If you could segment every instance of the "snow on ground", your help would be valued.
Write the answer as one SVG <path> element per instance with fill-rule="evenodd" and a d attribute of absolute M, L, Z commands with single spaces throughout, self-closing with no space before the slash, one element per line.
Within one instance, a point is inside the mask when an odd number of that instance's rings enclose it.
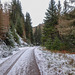
<path fill-rule="evenodd" d="M 14 55 L 20 51 L 18 50 L 19 51 L 14 51 L 11 53 L 13 54 L 5 58 L 0 58 L 0 65 L 2 63 L 13 56 Z"/>
<path fill-rule="evenodd" d="M 0 59 L 2 57 L 6 57 L 10 54 L 12 53 L 10 52 L 9 49 L 3 40 L 0 39 Z"/>
<path fill-rule="evenodd" d="M 18 58 L 18 60 L 11 69 L 7 75 L 27 75 L 28 71 L 29 73 L 28 65 L 32 66 L 31 65 L 32 62 L 33 64 L 32 59 L 33 61 L 32 54 L 32 50 L 35 49 L 34 52 L 35 50 L 35 57 L 36 61 L 41 73 L 41 75 L 75 75 L 75 54 L 69 54 L 55 53 L 48 51 L 42 49 L 44 48 L 40 47 L 28 47 L 28 49 L 29 50 L 26 50 L 20 58 L 19 60 Z M 4 58 L 2 58 L 2 60 L 6 61 L 5 60 L 12 57 L 13 56 L 11 56 L 7 57 L 6 59 Z M 27 49 L 27 48 L 27 47 L 23 47 L 18 49 L 23 50 Z M 19 51 L 14 51 L 13 54 L 15 54 Z M 0 60 L 1 61 L 1 58 Z"/>
<path fill-rule="evenodd" d="M 15 49 L 17 48 L 13 48 L 13 50 L 12 55 L 9 56 L 5 58 L 0 58 L 0 64 L 4 62 L 5 61 L 10 58 L 21 50 L 26 49 L 29 47 L 23 47 L 19 48 Z M 18 49 L 20 50 L 17 50 Z"/>
<path fill-rule="evenodd" d="M 75 54 L 67 54 L 57 53 L 53 53 L 49 51 L 42 50 L 41 46 L 40 48 L 38 48 L 35 50 L 36 60 L 38 64 L 39 68 L 41 72 L 41 75 L 75 75 Z"/>
<path fill-rule="evenodd" d="M 19 39 L 19 41 L 22 47 L 27 46 L 29 45 L 25 42 L 24 42 L 22 38 L 17 34 L 17 35 Z"/>
<path fill-rule="evenodd" d="M 19 51 L 19 49 L 18 44 L 14 41 L 13 36 L 11 33 L 13 32 L 10 31 L 9 33 L 12 38 L 9 40 L 12 40 L 15 46 L 14 48 L 12 47 L 8 47 L 4 41 L 0 39 L 0 65 L 2 63 L 13 55 Z M 17 34 L 17 35 L 19 39 L 20 44 L 21 46 L 19 47 L 24 47 L 28 45 L 26 42 L 24 42 L 22 38 Z"/>
<path fill-rule="evenodd" d="M 31 63 L 34 63 L 32 61 L 34 60 L 32 56 L 32 50 L 36 47 L 29 47 L 29 49 L 25 51 L 25 52 L 15 64 L 12 68 L 7 75 L 31 75 L 26 73 L 30 72 L 29 71 L 29 68 L 28 68 Z M 20 49 L 24 49 L 26 48 L 22 48 Z"/>
<path fill-rule="evenodd" d="M 22 49 L 18 52 L 5 61 L 1 64 L 0 65 L 0 75 L 7 75 L 6 72 L 7 74 L 10 69 L 8 68 L 11 68 L 16 62 L 20 57 L 28 48 L 29 47 L 24 47 L 24 49 Z M 10 75 L 12 75 L 11 73 Z M 14 51 L 14 53 L 15 53 L 15 52 Z M 20 64 L 19 63 L 19 65 L 20 65 Z M 14 74 L 13 73 L 13 75 L 14 75 Z"/>

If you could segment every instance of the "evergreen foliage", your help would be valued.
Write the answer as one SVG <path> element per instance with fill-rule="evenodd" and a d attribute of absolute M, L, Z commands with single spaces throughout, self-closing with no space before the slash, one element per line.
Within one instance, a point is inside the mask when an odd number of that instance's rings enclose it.
<path fill-rule="evenodd" d="M 37 26 L 34 33 L 34 45 L 37 45 L 37 41 L 38 43 L 37 38 L 38 33 L 37 30 Z"/>
<path fill-rule="evenodd" d="M 57 46 L 59 45 L 55 43 L 60 40 L 57 40 L 59 39 L 58 34 L 59 36 L 57 29 L 55 27 L 58 23 L 57 10 L 55 3 L 55 1 L 54 0 L 50 0 L 52 1 L 50 2 L 48 10 L 47 9 L 45 20 L 44 19 L 45 24 L 43 32 L 42 41 L 43 45 L 44 45 L 49 49 L 54 49 L 54 50 L 59 48 Z M 57 37 L 58 39 L 55 38 Z"/>
<path fill-rule="evenodd" d="M 61 9 L 61 5 L 60 0 L 58 2 L 58 17 L 60 20 Z"/>
<path fill-rule="evenodd" d="M 23 37 L 23 27 L 22 22 L 20 16 L 18 16 L 16 22 L 16 30 L 18 34 L 22 37 Z"/>
<path fill-rule="evenodd" d="M 26 16 L 25 26 L 26 34 L 26 38 L 31 42 L 29 43 L 33 43 L 33 33 L 31 23 L 32 25 L 31 20 L 31 18 L 29 13 L 27 11 Z"/>
<path fill-rule="evenodd" d="M 36 27 L 34 34 L 34 45 L 41 45 L 41 38 L 42 34 L 40 24 L 38 25 L 40 26 Z"/>
<path fill-rule="evenodd" d="M 49 38 L 45 44 L 47 49 L 56 50 L 61 50 L 62 43 L 61 42 L 58 37 L 55 37 L 55 38 L 53 42 L 51 38 Z"/>
<path fill-rule="evenodd" d="M 13 39 L 12 34 L 11 32 L 10 34 L 10 30 L 6 35 L 7 36 L 5 40 L 4 40 L 6 44 L 6 45 L 14 47 L 14 40 L 11 39 Z"/>
<path fill-rule="evenodd" d="M 42 33 L 40 25 L 39 24 L 38 33 L 38 44 L 41 45 L 41 41 Z"/>
<path fill-rule="evenodd" d="M 67 14 L 68 8 L 68 4 L 67 0 L 65 0 L 64 3 L 64 9 L 63 9 L 65 16 Z"/>
<path fill-rule="evenodd" d="M 24 16 L 22 12 L 21 4 L 19 0 L 12 0 L 12 4 L 11 5 L 12 9 L 10 10 L 12 10 L 10 14 L 10 18 L 13 24 L 14 25 L 11 25 L 11 29 L 13 26 L 14 30 L 16 30 L 18 34 L 22 37 L 23 37 L 23 28 L 24 20 L 21 20 L 25 17 Z M 11 24 L 11 22 L 9 23 Z M 22 22 L 23 22 L 23 23 L 22 24 Z M 24 29 L 24 31 L 25 31 L 25 30 Z"/>
<path fill-rule="evenodd" d="M 19 0 L 12 0 L 11 4 L 11 8 L 10 11 L 11 9 L 10 16 L 10 29 L 6 36 L 7 37 L 9 37 L 5 39 L 7 40 L 5 40 L 7 44 L 13 46 L 14 46 L 14 43 L 15 41 L 19 46 L 20 44 L 20 43 L 19 39 L 18 34 L 23 38 L 24 33 L 23 35 L 23 32 L 26 30 L 23 29 L 24 25 L 25 22 L 23 18 L 24 18 L 24 16 L 22 12 L 21 4 Z M 10 34 L 10 32 L 11 32 L 11 33 Z M 25 37 L 26 36 L 24 36 L 24 37 Z M 12 39 L 13 39 L 13 40 L 12 41 Z M 7 43 L 7 42 L 8 42 L 9 43 Z M 14 41 L 14 42 L 13 42 L 13 41 Z"/>

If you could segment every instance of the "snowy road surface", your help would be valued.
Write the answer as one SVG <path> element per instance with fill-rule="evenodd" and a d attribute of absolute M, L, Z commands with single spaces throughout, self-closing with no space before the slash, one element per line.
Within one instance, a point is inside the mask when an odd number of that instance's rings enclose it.
<path fill-rule="evenodd" d="M 23 47 L 25 48 L 20 48 L 20 50 L 15 54 L 6 60 L 4 62 L 0 64 L 0 75 L 75 75 L 75 54 L 71 54 L 67 53 L 66 54 L 60 53 L 56 53 L 49 51 L 43 49 L 45 48 L 39 47 Z"/>
<path fill-rule="evenodd" d="M 0 65 L 0 75 L 40 75 L 40 72 L 38 66 L 36 62 L 34 51 L 36 48 L 34 47 L 31 47 L 27 48 L 20 48 L 21 50 L 10 58 L 1 64 Z"/>

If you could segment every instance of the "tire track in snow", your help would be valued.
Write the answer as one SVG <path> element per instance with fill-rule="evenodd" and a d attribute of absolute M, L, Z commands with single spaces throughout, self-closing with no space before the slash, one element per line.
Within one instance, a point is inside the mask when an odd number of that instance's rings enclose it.
<path fill-rule="evenodd" d="M 37 64 L 34 51 L 36 48 L 32 50 L 31 55 L 33 60 L 30 60 L 30 63 L 28 68 L 29 70 L 26 75 L 41 75 L 40 72 L 39 68 Z"/>
<path fill-rule="evenodd" d="M 40 72 L 39 68 L 38 67 L 38 63 L 37 65 L 36 60 L 34 50 L 36 50 L 36 47 L 30 47 L 29 49 L 25 51 L 25 52 L 15 64 L 12 68 L 7 75 L 41 75 Z"/>
<path fill-rule="evenodd" d="M 28 47 L 26 50 L 23 50 L 17 53 L 10 58 L 6 60 L 6 61 L 1 64 L 0 65 L 0 75 L 7 75 L 9 71 L 10 71 L 13 66 L 22 55 L 27 49 L 28 51 Z"/>

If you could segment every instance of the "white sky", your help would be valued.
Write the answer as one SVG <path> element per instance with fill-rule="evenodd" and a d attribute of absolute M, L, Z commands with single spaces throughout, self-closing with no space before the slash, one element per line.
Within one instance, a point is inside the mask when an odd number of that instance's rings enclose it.
<path fill-rule="evenodd" d="M 19 0 L 21 1 L 22 9 L 24 15 L 27 13 L 25 12 L 29 12 L 32 20 L 32 25 L 33 27 L 39 25 L 37 24 L 43 23 L 43 21 L 45 14 L 47 8 L 48 8 L 50 0 Z M 11 2 L 11 0 L 1 0 L 2 3 L 7 2 Z M 65 0 L 60 0 L 63 5 L 63 1 Z M 54 0 L 57 2 L 58 2 L 58 0 Z"/>

